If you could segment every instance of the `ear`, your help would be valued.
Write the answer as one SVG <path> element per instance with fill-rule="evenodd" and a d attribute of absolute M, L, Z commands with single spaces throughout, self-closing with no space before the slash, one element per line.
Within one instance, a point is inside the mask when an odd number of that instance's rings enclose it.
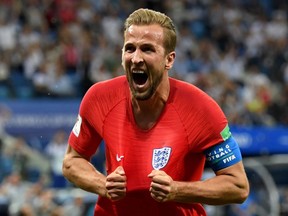
<path fill-rule="evenodd" d="M 175 51 L 173 51 L 169 53 L 166 57 L 165 69 L 170 70 L 172 68 L 175 58 L 176 54 Z"/>

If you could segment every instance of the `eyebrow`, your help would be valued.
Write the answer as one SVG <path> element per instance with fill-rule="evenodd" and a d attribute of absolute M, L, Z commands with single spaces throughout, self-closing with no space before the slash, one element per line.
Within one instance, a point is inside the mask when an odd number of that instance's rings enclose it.
<path fill-rule="evenodd" d="M 155 47 L 155 45 L 151 43 L 143 43 L 145 44 L 141 44 L 140 47 Z M 124 47 L 133 46 L 135 46 L 134 43 L 129 43 L 131 42 L 124 44 Z"/>

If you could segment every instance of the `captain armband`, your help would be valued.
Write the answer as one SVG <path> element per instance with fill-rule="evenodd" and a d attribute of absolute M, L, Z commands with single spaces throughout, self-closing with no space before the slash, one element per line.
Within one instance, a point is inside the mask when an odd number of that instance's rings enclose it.
<path fill-rule="evenodd" d="M 241 152 L 239 147 L 237 143 L 233 137 L 232 136 L 225 141 L 221 143 L 211 147 L 205 151 L 206 159 L 207 162 L 214 171 L 217 171 L 225 168 L 235 164 L 242 160 Z"/>

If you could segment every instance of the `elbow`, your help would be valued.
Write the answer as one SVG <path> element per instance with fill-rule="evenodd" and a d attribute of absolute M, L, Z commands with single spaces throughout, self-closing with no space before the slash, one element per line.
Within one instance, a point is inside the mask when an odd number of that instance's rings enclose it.
<path fill-rule="evenodd" d="M 250 191 L 250 189 L 248 181 L 247 181 L 244 186 L 241 187 L 239 192 L 238 194 L 238 198 L 236 202 L 236 203 L 240 204 L 244 203 L 247 198 L 248 198 Z"/>
<path fill-rule="evenodd" d="M 69 176 L 69 171 L 71 166 L 68 159 L 65 157 L 62 164 L 62 173 L 65 178 L 68 178 Z"/>
<path fill-rule="evenodd" d="M 236 202 L 236 203 L 240 204 L 244 203 L 247 198 L 248 198 L 249 194 L 249 190 L 242 190 L 239 194 L 239 196 Z"/>

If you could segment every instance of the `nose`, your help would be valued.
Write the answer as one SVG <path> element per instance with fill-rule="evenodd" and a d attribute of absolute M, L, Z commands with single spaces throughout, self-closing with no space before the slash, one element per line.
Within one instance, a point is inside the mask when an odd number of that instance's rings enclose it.
<path fill-rule="evenodd" d="M 131 60 L 133 64 L 138 64 L 142 62 L 143 62 L 143 58 L 140 50 L 136 49 L 135 52 L 134 52 Z"/>

